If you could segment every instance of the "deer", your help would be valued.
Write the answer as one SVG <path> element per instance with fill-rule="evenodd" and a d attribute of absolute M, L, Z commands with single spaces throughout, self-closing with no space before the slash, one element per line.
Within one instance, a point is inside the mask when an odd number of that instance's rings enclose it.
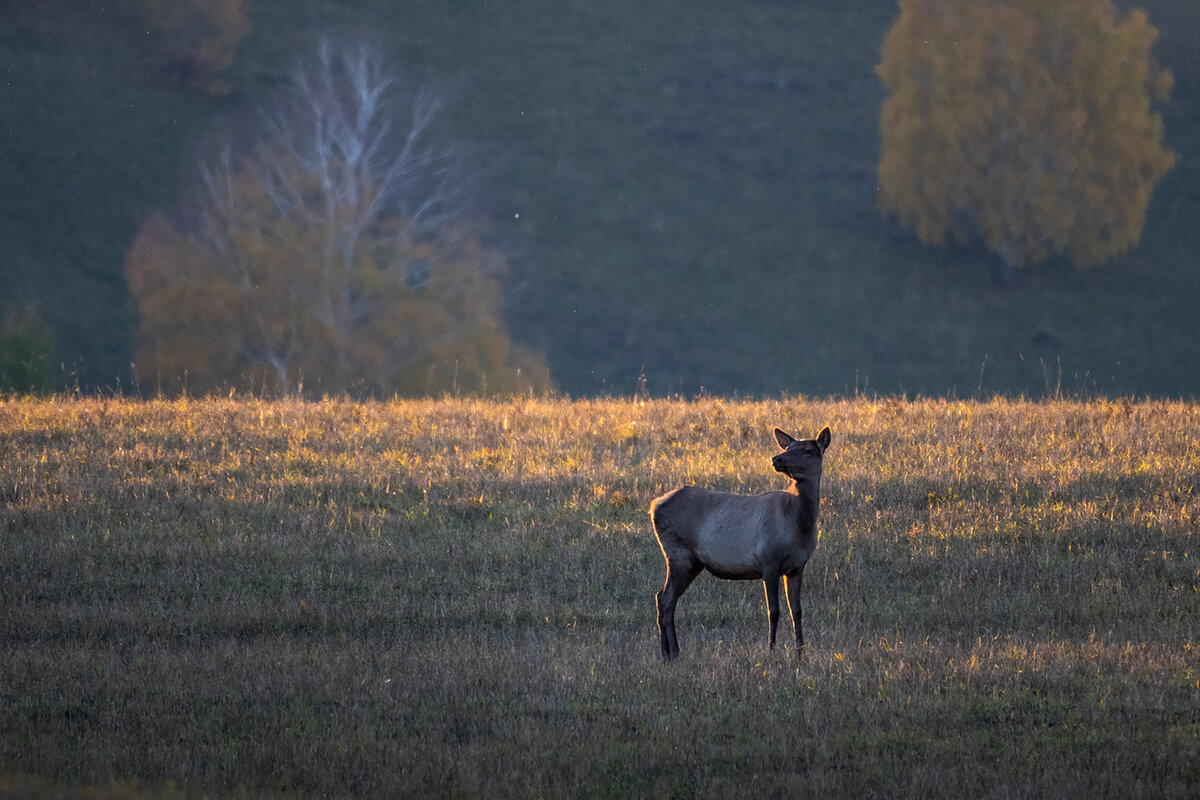
<path fill-rule="evenodd" d="M 793 481 L 787 489 L 752 496 L 733 494 L 692 486 L 680 487 L 653 500 L 650 511 L 654 532 L 666 561 L 667 573 L 663 589 L 656 594 L 657 619 L 663 660 L 669 663 L 680 654 L 674 617 L 677 601 L 703 570 L 725 580 L 763 580 L 769 619 L 769 649 L 774 649 L 779 618 L 779 582 L 783 578 L 794 630 L 797 656 L 802 658 L 804 649 L 800 592 L 803 572 L 817 545 L 819 500 L 823 457 L 833 438 L 827 426 L 813 439 L 798 440 L 777 427 L 772 433 L 782 451 L 773 457 L 773 468 Z"/>

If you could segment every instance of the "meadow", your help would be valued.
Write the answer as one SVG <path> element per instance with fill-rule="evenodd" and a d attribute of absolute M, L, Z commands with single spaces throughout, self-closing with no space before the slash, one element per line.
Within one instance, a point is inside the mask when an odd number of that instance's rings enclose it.
<path fill-rule="evenodd" d="M 695 400 L 451 399 L 384 403 L 59 397 L 0 401 L 0 797 L 777 797 L 1187 797 L 1200 791 L 1200 406 L 1177 402 L 857 399 Z M 820 544 L 804 576 L 806 656 L 798 662 L 788 634 L 769 652 L 761 583 L 699 578 L 679 605 L 680 660 L 660 662 L 653 604 L 665 570 L 645 512 L 653 496 L 685 482 L 752 494 L 785 485 L 770 467 L 772 425 L 809 437 L 828 423 L 835 438 L 825 458 Z"/>

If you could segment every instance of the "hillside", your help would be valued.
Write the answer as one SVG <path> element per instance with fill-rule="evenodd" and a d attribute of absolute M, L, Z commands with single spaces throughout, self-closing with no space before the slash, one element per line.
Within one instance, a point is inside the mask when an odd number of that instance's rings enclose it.
<path fill-rule="evenodd" d="M 516 253 L 519 273 L 508 308 L 515 336 L 547 352 L 558 387 L 571 394 L 633 393 L 642 375 L 650 393 L 809 393 L 1040 394 L 1055 392 L 1200 396 L 1200 375 L 1192 366 L 1200 341 L 1193 317 L 1200 295 L 1200 225 L 1200 51 L 1194 45 L 1200 10 L 1169 0 L 1142 3 L 1162 33 L 1155 53 L 1176 79 L 1165 127 L 1179 163 L 1155 194 L 1141 245 L 1132 253 L 1085 275 L 1059 263 L 1022 276 L 1012 289 L 993 285 L 991 258 L 977 252 L 930 250 L 878 214 L 874 198 L 878 108 L 884 89 L 872 71 L 895 7 L 859 0 L 828 9 L 770 0 L 743 3 L 525 3 L 500 9 L 491 4 L 314 0 L 249 3 L 253 28 L 231 77 L 235 94 L 217 101 L 136 77 L 136 41 L 121 18 L 81 0 L 51 22 L 25 9 L 0 10 L 0 55 L 10 67 L 0 90 L 0 172 L 7 190 L 0 198 L 0 297 L 34 300 L 55 330 L 66 384 L 127 382 L 132 318 L 120 275 L 121 260 L 142 215 L 173 200 L 184 153 L 213 115 L 258 97 L 320 31 L 366 29 L 385 40 L 415 76 L 434 78 L 452 99 L 452 122 L 485 168 L 496 235 Z"/>

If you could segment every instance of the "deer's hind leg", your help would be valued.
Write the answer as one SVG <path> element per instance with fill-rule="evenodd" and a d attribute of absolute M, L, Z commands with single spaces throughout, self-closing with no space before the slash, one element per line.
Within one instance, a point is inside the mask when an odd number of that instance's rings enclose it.
<path fill-rule="evenodd" d="M 657 618 L 663 659 L 669 662 L 679 655 L 679 651 L 674 618 L 675 607 L 679 598 L 702 570 L 702 565 L 693 558 L 673 558 L 667 557 L 667 575 L 663 588 L 656 596 Z"/>

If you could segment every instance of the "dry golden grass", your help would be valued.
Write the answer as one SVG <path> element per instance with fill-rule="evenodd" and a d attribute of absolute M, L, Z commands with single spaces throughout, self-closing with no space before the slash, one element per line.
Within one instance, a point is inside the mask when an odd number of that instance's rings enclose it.
<path fill-rule="evenodd" d="M 1193 796 L 1200 787 L 1200 547 L 1200 407 L 1183 403 L 852 400 L 823 402 L 465 400 L 377 403 L 234 400 L 0 399 L 0 795 L 56 797 L 259 796 L 706 796 Z M 782 486 L 769 464 L 773 424 L 809 436 L 828 423 L 834 432 L 823 485 L 821 543 L 805 575 L 806 659 L 798 668 L 790 643 L 768 653 L 761 585 L 700 578 L 679 604 L 680 661 L 660 664 L 652 601 L 665 572 L 644 511 L 655 494 L 684 482 L 749 493 Z"/>

